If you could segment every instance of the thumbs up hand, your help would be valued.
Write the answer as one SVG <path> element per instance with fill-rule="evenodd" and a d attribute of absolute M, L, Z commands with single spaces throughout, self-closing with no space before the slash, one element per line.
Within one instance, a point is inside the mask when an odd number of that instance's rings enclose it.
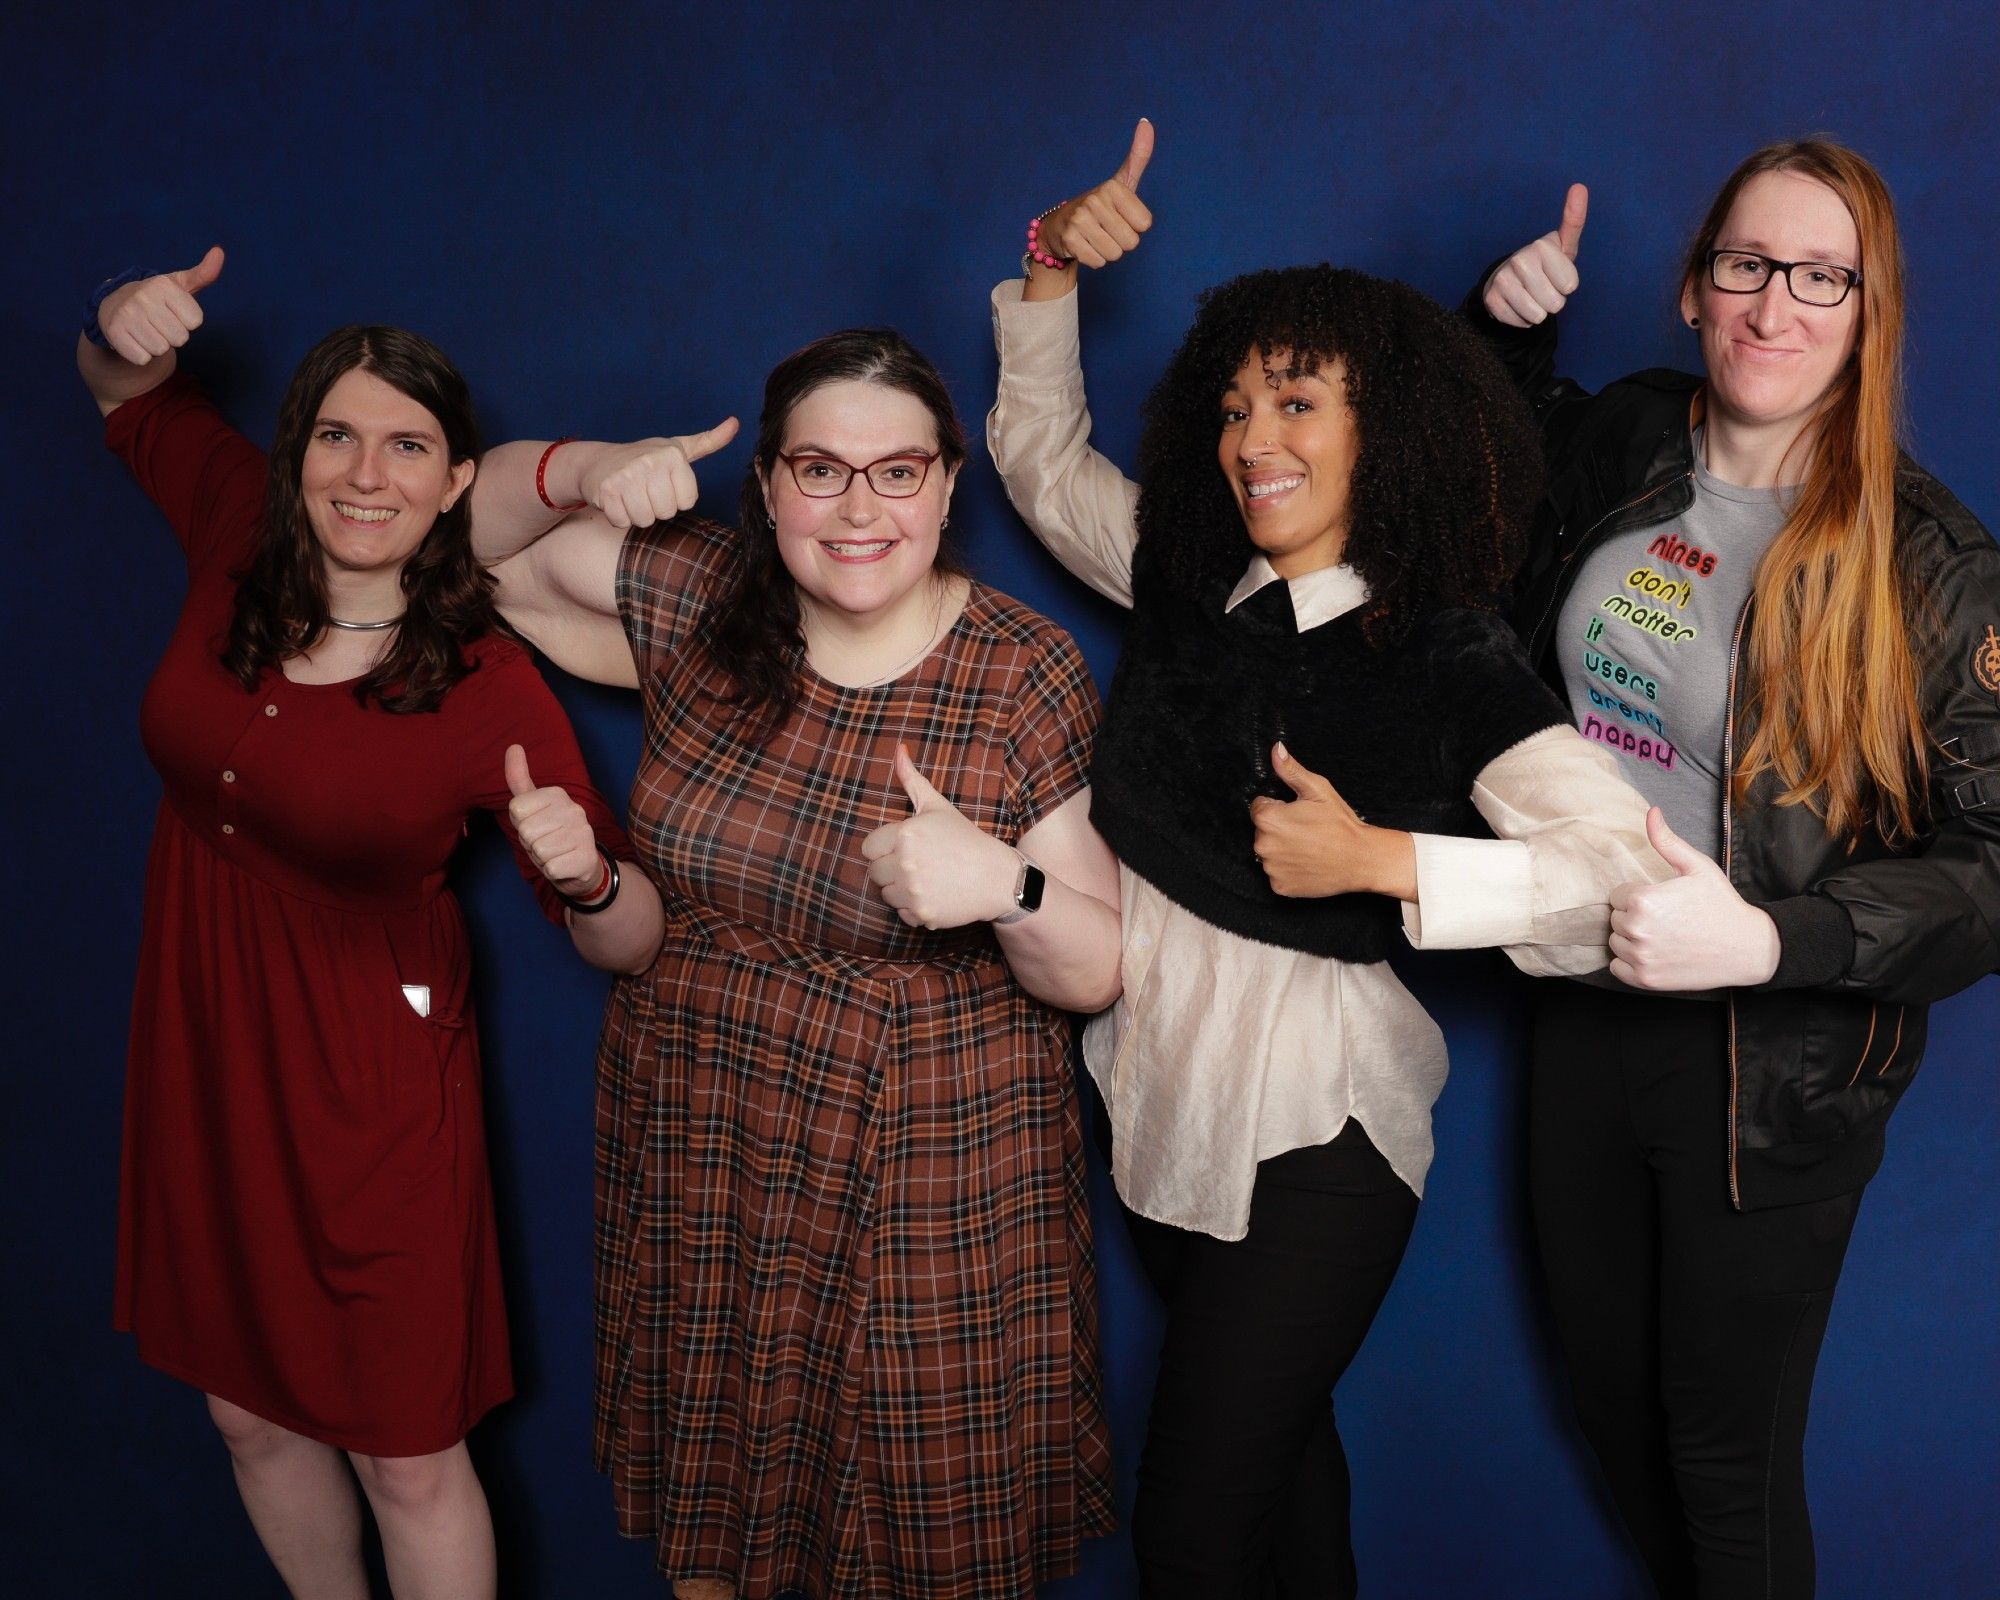
<path fill-rule="evenodd" d="M 1519 328 L 1537 325 L 1560 311 L 1581 282 L 1575 266 L 1587 213 L 1588 189 L 1580 183 L 1569 186 L 1558 227 L 1514 252 L 1493 273 L 1483 290 L 1483 302 L 1490 315 L 1504 324 Z"/>
<path fill-rule="evenodd" d="M 1065 203 L 1041 221 L 1038 236 L 1041 248 L 1055 255 L 1077 260 L 1093 268 L 1101 268 L 1139 246 L 1139 235 L 1152 227 L 1152 214 L 1136 193 L 1154 149 L 1154 128 L 1148 119 L 1140 118 L 1124 160 L 1109 179 Z"/>
<path fill-rule="evenodd" d="M 739 427 L 734 416 L 696 435 L 646 439 L 627 444 L 598 446 L 577 465 L 577 496 L 600 511 L 615 530 L 652 526 L 694 506 L 700 492 L 690 463 L 719 451 L 733 439 Z"/>
<path fill-rule="evenodd" d="M 587 899 L 603 882 L 604 870 L 593 830 L 583 809 L 562 787 L 536 787 L 523 746 L 510 744 L 504 755 L 504 772 L 511 797 L 507 815 L 518 840 L 538 869 L 562 893 L 576 899 Z"/>
<path fill-rule="evenodd" d="M 1250 803 L 1256 854 L 1275 893 L 1285 897 L 1317 897 L 1359 891 L 1397 894 L 1401 898 L 1414 898 L 1414 889 L 1403 894 L 1404 878 L 1394 866 L 1393 845 L 1409 835 L 1367 825 L 1326 778 L 1305 767 L 1279 742 L 1272 747 L 1273 772 L 1298 797 L 1290 803 L 1262 795 Z M 1414 847 L 1409 846 L 1409 875 L 1414 877 Z"/>
<path fill-rule="evenodd" d="M 126 361 L 140 367 L 184 344 L 204 319 L 197 297 L 220 277 L 225 256 L 221 246 L 211 246 L 197 265 L 143 279 L 111 292 L 98 307 L 98 326 L 111 348 Z"/>
<path fill-rule="evenodd" d="M 1693 991 L 1754 985 L 1770 979 L 1778 964 L 1782 946 L 1776 925 L 1766 911 L 1743 900 L 1717 862 L 1675 835 L 1657 806 L 1647 812 L 1647 837 L 1675 875 L 1661 882 L 1622 884 L 1611 898 L 1610 972 L 1631 987 L 1653 990 Z"/>
<path fill-rule="evenodd" d="M 1020 865 L 1017 852 L 970 821 L 919 772 L 905 745 L 898 743 L 893 770 L 911 805 L 912 815 L 876 828 L 862 841 L 862 854 L 870 863 L 866 878 L 907 925 L 943 930 L 1001 917 L 1014 909 L 1013 895 Z"/>

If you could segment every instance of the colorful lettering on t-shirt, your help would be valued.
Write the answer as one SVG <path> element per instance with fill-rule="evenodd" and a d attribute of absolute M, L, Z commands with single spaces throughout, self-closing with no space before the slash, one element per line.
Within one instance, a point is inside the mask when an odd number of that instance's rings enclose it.
<path fill-rule="evenodd" d="M 1664 736 L 1664 724 L 1656 712 L 1633 707 L 1617 696 L 1591 687 L 1588 691 L 1593 704 L 1604 710 L 1613 711 L 1628 721 L 1645 724 Z"/>
<path fill-rule="evenodd" d="M 1647 553 L 1683 568 L 1701 577 L 1710 576 L 1717 569 L 1718 559 L 1717 554 L 1702 551 L 1678 537 L 1662 534 L 1649 544 Z"/>
<path fill-rule="evenodd" d="M 1593 649 L 1586 648 L 1583 653 L 1583 660 L 1586 671 L 1618 687 L 1635 689 L 1649 701 L 1657 701 L 1659 697 L 1657 680 L 1633 670 Z"/>
<path fill-rule="evenodd" d="M 1652 607 L 1640 606 L 1619 593 L 1602 600 L 1600 608 L 1640 630 L 1669 643 L 1680 643 L 1695 639 L 1698 631 L 1692 626 L 1678 622 L 1669 612 Z"/>
<path fill-rule="evenodd" d="M 1670 601 L 1678 609 L 1684 609 L 1693 597 L 1693 586 L 1691 580 L 1671 578 L 1642 566 L 1633 569 L 1624 580 L 1625 586 L 1653 598 Z"/>
<path fill-rule="evenodd" d="M 1637 734 L 1631 730 L 1590 715 L 1584 718 L 1580 730 L 1586 737 L 1596 740 L 1615 750 L 1658 765 L 1665 770 L 1672 770 L 1679 754 L 1667 739 Z"/>

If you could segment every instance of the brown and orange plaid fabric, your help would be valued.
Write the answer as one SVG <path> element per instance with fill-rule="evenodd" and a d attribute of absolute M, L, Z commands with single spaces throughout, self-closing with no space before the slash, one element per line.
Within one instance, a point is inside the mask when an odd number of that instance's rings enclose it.
<path fill-rule="evenodd" d="M 646 745 L 631 804 L 631 836 L 669 903 L 669 939 L 654 969 L 615 988 L 599 1055 L 596 1460 L 612 1476 L 622 1531 L 655 1540 L 663 1573 L 732 1578 L 747 1598 L 785 1591 L 877 1599 L 1018 1596 L 1074 1566 L 1080 1538 L 1111 1528 L 1112 1494 L 1095 1325 L 1095 1285 L 1068 1021 L 1018 989 L 985 926 L 939 934 L 905 926 L 867 885 L 860 840 L 910 809 L 890 766 L 900 739 L 932 782 L 980 826 L 1010 841 L 1084 787 L 1099 703 L 1073 641 L 1045 618 L 978 584 L 947 642 L 901 680 L 869 689 L 842 689 L 807 672 L 801 703 L 768 742 L 740 740 L 701 626 L 736 535 L 688 518 L 626 542 L 617 597 L 642 680 Z"/>

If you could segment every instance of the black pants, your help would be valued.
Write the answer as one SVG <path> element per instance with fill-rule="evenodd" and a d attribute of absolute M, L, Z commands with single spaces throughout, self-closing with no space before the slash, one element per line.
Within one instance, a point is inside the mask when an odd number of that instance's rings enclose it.
<path fill-rule="evenodd" d="M 1531 1097 L 1530 1176 L 1534 1216 L 1556 1324 L 1582 1429 L 1597 1454 L 1614 1500 L 1662 1595 L 1672 1600 L 1802 1600 L 1814 1591 L 1814 1554 L 1805 1494 L 1803 1448 L 1812 1377 L 1861 1194 L 1740 1213 L 1729 1199 L 1726 1015 L 1722 1003 L 1609 993 L 1559 980 L 1538 986 Z"/>
<path fill-rule="evenodd" d="M 1350 1122 L 1334 1140 L 1259 1163 L 1246 1238 L 1227 1242 L 1127 1215 L 1142 1262 L 1167 1306 L 1167 1325 L 1147 1437 L 1141 1457 L 1132 1535 L 1145 1595 L 1154 1600 L 1185 1596 L 1210 1600 L 1349 1597 L 1356 1591 L 1348 1518 L 1349 1476 L 1332 1411 L 1331 1390 L 1357 1352 L 1397 1270 L 1415 1220 L 1417 1201 L 1356 1123 Z"/>

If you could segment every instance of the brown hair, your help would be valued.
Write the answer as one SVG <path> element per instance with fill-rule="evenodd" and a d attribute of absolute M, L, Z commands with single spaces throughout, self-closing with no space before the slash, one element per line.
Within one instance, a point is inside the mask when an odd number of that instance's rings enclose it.
<path fill-rule="evenodd" d="M 1846 204 L 1861 240 L 1855 349 L 1820 401 L 1806 436 L 1812 454 L 1794 508 L 1756 571 L 1744 704 L 1755 710 L 1756 724 L 1736 767 L 1734 792 L 1739 802 L 1767 769 L 1784 785 L 1779 804 L 1810 804 L 1833 836 L 1857 840 L 1870 826 L 1892 842 L 1909 840 L 1919 827 L 1930 752 L 1919 699 L 1920 670 L 1912 637 L 1920 618 L 1898 567 L 1894 491 L 1903 416 L 1904 267 L 1892 198 L 1880 172 L 1863 156 L 1829 139 L 1816 137 L 1770 145 L 1745 159 L 1722 186 L 1688 249 L 1681 285 L 1688 296 L 1705 280 L 1706 258 L 1744 184 L 1764 172 L 1794 172 L 1824 184 Z"/>
<path fill-rule="evenodd" d="M 254 688 L 262 672 L 309 647 L 328 627 L 329 612 L 320 547 L 307 518 L 300 482 L 304 456 L 325 396 L 339 378 L 354 370 L 369 372 L 430 411 L 440 426 L 452 465 L 478 457 L 479 437 L 465 380 L 443 352 L 418 334 L 385 326 L 347 326 L 324 337 L 300 362 L 283 397 L 272 445 L 261 543 L 236 592 L 233 617 L 220 661 L 247 688 Z M 489 632 L 506 630 L 493 603 L 494 580 L 472 555 L 469 491 L 441 513 L 399 574 L 406 608 L 394 642 L 378 664 L 353 687 L 357 700 L 397 713 L 434 710 L 448 690 L 469 673 L 463 646 Z"/>

